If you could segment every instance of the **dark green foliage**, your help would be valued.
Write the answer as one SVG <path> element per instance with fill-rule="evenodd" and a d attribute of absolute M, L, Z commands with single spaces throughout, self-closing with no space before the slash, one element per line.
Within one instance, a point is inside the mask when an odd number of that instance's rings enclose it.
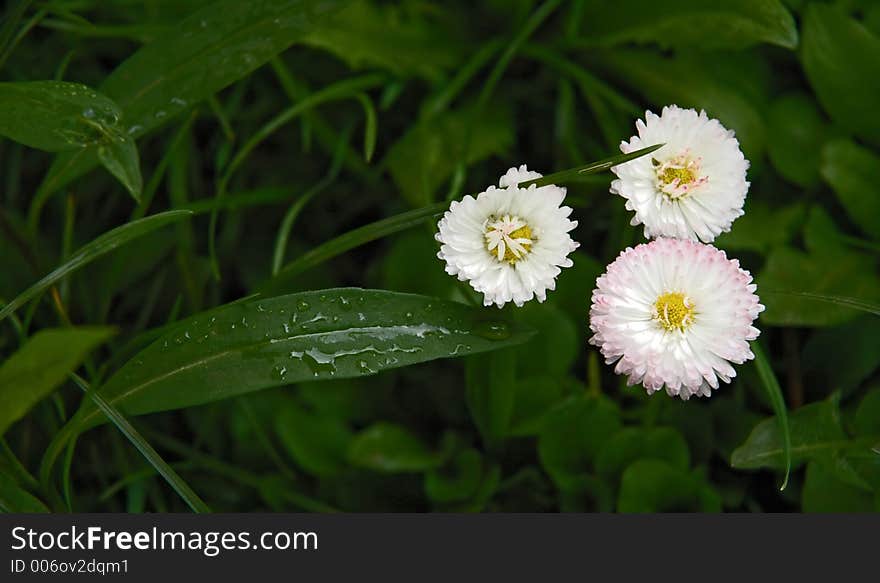
<path fill-rule="evenodd" d="M 0 511 L 622 511 L 880 511 L 880 48 L 880 7 L 869 1 L 687 0 L 424 2 L 417 0 L 157 0 L 150 2 L 80 0 L 76 2 L 13 2 L 0 28 Z M 757 360 L 737 367 L 737 377 L 708 399 L 677 400 L 625 385 L 589 343 L 588 310 L 596 278 L 623 248 L 644 241 L 619 198 L 607 193 L 620 142 L 633 134 L 635 119 L 671 103 L 705 110 L 735 132 L 750 163 L 746 213 L 715 243 L 755 275 L 763 305 Z M 471 289 L 443 271 L 433 228 L 451 199 L 494 185 L 507 168 L 524 164 L 565 184 L 580 246 L 545 302 L 488 309 Z"/>

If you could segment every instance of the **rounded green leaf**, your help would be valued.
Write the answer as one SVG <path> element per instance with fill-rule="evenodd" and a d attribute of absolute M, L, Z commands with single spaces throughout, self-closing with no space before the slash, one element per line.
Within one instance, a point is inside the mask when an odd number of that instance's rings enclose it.
<path fill-rule="evenodd" d="M 353 436 L 351 431 L 340 419 L 314 411 L 307 411 L 294 402 L 285 404 L 277 419 L 276 428 L 280 441 L 287 451 L 302 469 L 315 476 L 332 476 L 337 474 L 347 466 L 346 453 Z"/>
<path fill-rule="evenodd" d="M 818 182 L 822 145 L 828 134 L 828 125 L 812 98 L 804 93 L 789 93 L 778 98 L 770 105 L 769 116 L 769 132 L 772 137 L 768 143 L 768 153 L 775 168 L 786 179 L 800 186 L 811 186 Z"/>
<path fill-rule="evenodd" d="M 355 437 L 348 450 L 348 459 L 353 464 L 374 470 L 392 473 L 421 472 L 434 467 L 440 463 L 440 457 L 407 429 L 399 425 L 385 422 L 381 422 L 370 426 Z"/>
<path fill-rule="evenodd" d="M 652 459 L 643 459 L 632 464 L 623 473 L 618 499 L 617 511 L 627 513 L 670 512 L 699 511 L 704 512 L 721 512 L 721 500 L 719 495 L 699 477 L 676 468 L 663 461 Z"/>
<path fill-rule="evenodd" d="M 839 6 L 815 2 L 810 4 L 806 10 L 803 23 L 802 60 L 804 70 L 820 102 L 833 119 L 853 133 L 876 144 L 880 144 L 880 118 L 876 114 L 877 103 L 880 99 L 880 38 L 867 29 L 864 25 L 852 18 Z"/>

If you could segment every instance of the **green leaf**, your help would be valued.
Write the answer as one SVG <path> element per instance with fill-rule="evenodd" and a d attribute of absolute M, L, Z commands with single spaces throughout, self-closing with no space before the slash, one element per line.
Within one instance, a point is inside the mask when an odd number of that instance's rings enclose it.
<path fill-rule="evenodd" d="M 805 11 L 802 28 L 802 57 L 803 69 L 821 104 L 834 120 L 851 132 L 875 144 L 880 144 L 880 118 L 876 114 L 876 106 L 880 98 L 880 38 L 868 30 L 864 25 L 847 15 L 841 7 L 822 3 L 811 3 Z"/>
<path fill-rule="evenodd" d="M 14 480 L 0 470 L 0 512 L 7 513 L 46 513 L 50 512 L 46 505 L 27 491 L 18 486 Z"/>
<path fill-rule="evenodd" d="M 347 466 L 346 454 L 352 439 L 351 429 L 338 418 L 314 411 L 306 411 L 294 402 L 285 405 L 278 417 L 276 427 L 280 441 L 297 464 L 310 474 L 317 476 L 335 476 Z"/>
<path fill-rule="evenodd" d="M 388 152 L 387 161 L 392 177 L 402 196 L 414 206 L 422 206 L 435 200 L 434 194 L 441 184 L 452 175 L 458 160 L 463 158 L 468 128 L 472 123 L 471 138 L 465 163 L 472 164 L 504 151 L 514 142 L 514 125 L 508 108 L 499 106 L 489 107 L 480 116 L 476 116 L 473 105 L 467 109 L 448 111 L 423 121 L 414 126 L 395 143 Z"/>
<path fill-rule="evenodd" d="M 122 112 L 119 106 L 111 99 L 82 84 L 57 81 L 36 81 L 30 82 L 0 83 L 0 134 L 30 147 L 52 152 L 75 150 L 114 140 L 122 131 L 120 124 Z"/>
<path fill-rule="evenodd" d="M 818 184 L 820 160 L 822 155 L 822 146 L 829 133 L 829 128 L 815 101 L 807 93 L 798 92 L 786 94 L 776 99 L 771 105 L 769 111 L 769 134 L 774 137 L 768 142 L 768 154 L 773 165 L 784 178 L 797 185 L 806 187 Z"/>
<path fill-rule="evenodd" d="M 507 323 L 482 311 L 459 304 L 420 296 L 354 288 L 343 288 L 240 301 L 192 317 L 162 336 L 118 370 L 100 390 L 100 394 L 126 414 L 133 415 L 192 406 L 258 390 L 311 380 L 358 377 L 440 358 L 460 356 L 495 350 L 524 342 L 531 334 L 525 327 Z M 83 426 L 97 420 L 96 412 L 87 406 L 76 417 Z"/>
<path fill-rule="evenodd" d="M 247 75 L 303 37 L 331 13 L 346 3 L 339 0 L 282 0 L 271 2 L 242 2 L 238 0 L 222 0 L 208 5 L 168 28 L 156 39 L 143 47 L 116 68 L 99 88 L 122 108 L 128 135 L 135 139 L 163 125 L 188 108 Z M 88 151 L 60 155 L 40 189 L 38 208 L 45 199 L 59 188 L 94 167 L 98 157 Z"/>
<path fill-rule="evenodd" d="M 355 465 L 374 470 L 391 473 L 400 473 L 421 472 L 438 466 L 442 461 L 439 455 L 433 451 L 407 429 L 399 425 L 386 422 L 380 422 L 372 425 L 355 436 L 348 449 L 348 460 Z"/>
<path fill-rule="evenodd" d="M 596 474 L 612 483 L 619 479 L 626 468 L 639 459 L 654 459 L 663 461 L 675 468 L 686 472 L 690 466 L 690 455 L 687 443 L 682 434 L 673 428 L 665 427 L 650 428 L 628 427 L 621 430 L 605 443 L 596 458 Z"/>
<path fill-rule="evenodd" d="M 98 258 L 129 242 L 154 230 L 192 215 L 192 211 L 182 210 L 161 213 L 131 222 L 116 228 L 98 237 L 75 252 L 66 261 L 18 296 L 0 310 L 0 321 L 32 299 L 62 279 Z"/>
<path fill-rule="evenodd" d="M 431 469 L 425 474 L 424 487 L 426 495 L 434 502 L 441 504 L 467 500 L 476 494 L 483 477 L 483 459 L 476 449 L 470 448 L 460 452 L 442 467 Z"/>
<path fill-rule="evenodd" d="M 690 474 L 663 461 L 652 459 L 643 459 L 631 464 L 622 475 L 617 507 L 618 512 L 626 513 L 681 512 L 686 511 L 721 512 L 721 500 L 719 495 L 698 476 Z"/>
<path fill-rule="evenodd" d="M 407 229 L 423 223 L 448 207 L 447 203 L 439 203 L 396 215 L 349 231 L 303 254 L 295 260 L 282 267 L 275 276 L 258 286 L 257 290 L 262 293 L 279 292 L 285 290 L 295 278 L 303 272 L 345 252 L 367 243 Z"/>
<path fill-rule="evenodd" d="M 126 136 L 97 147 L 98 157 L 102 165 L 115 177 L 122 183 L 136 201 L 140 202 L 140 197 L 143 185 L 137 148 L 132 138 Z"/>
<path fill-rule="evenodd" d="M 497 446 L 507 433 L 514 406 L 516 393 L 514 382 L 516 375 L 516 358 L 513 350 L 496 351 L 487 357 L 472 357 L 467 359 L 466 370 L 466 401 L 472 418 L 489 449 Z"/>
<path fill-rule="evenodd" d="M 4 433 L 12 423 L 24 416 L 37 402 L 49 394 L 65 381 L 69 373 L 75 370 L 92 350 L 113 335 L 112 328 L 96 328 L 82 327 L 40 331 L 29 339 L 22 348 L 7 359 L 0 368 L 0 436 Z"/>
<path fill-rule="evenodd" d="M 807 461 L 820 461 L 827 467 L 841 467 L 839 460 L 853 456 L 872 455 L 871 447 L 876 444 L 878 436 L 849 437 L 842 427 L 839 409 L 835 397 L 827 400 L 803 406 L 790 414 L 791 456 L 793 467 L 797 467 Z M 767 419 L 756 425 L 746 441 L 732 453 L 731 464 L 734 468 L 751 469 L 764 467 L 778 469 L 785 467 L 784 443 L 780 435 L 778 423 L 773 419 Z"/>
<path fill-rule="evenodd" d="M 736 220 L 736 228 L 720 235 L 713 244 L 720 248 L 730 250 L 746 250 L 766 254 L 776 247 L 783 246 L 791 243 L 799 232 L 806 216 L 806 204 L 796 203 L 779 208 L 772 207 L 766 203 L 748 197 L 744 207 L 745 214 Z"/>
<path fill-rule="evenodd" d="M 880 279 L 874 270 L 874 258 L 846 247 L 836 227 L 824 211 L 815 206 L 811 211 L 804 229 L 804 239 L 808 250 L 807 254 L 787 247 L 780 247 L 771 252 L 763 269 L 757 278 L 758 290 L 767 309 L 761 316 L 762 323 L 775 325 L 826 326 L 838 324 L 854 319 L 858 314 L 852 309 L 860 303 L 867 307 L 880 300 Z M 835 305 L 834 296 L 854 299 L 853 306 Z"/>
<path fill-rule="evenodd" d="M 586 13 L 579 35 L 590 44 L 614 45 L 632 42 L 653 42 L 665 47 L 674 46 L 688 46 L 702 49 L 741 49 L 760 43 L 769 43 L 788 48 L 796 48 L 798 41 L 797 27 L 791 15 L 779 0 L 727 0 L 723 2 L 709 3 L 699 0 L 667 0 L 663 2 L 648 0 L 619 0 L 613 3 L 603 2 L 592 3 Z"/>
<path fill-rule="evenodd" d="M 839 479 L 835 474 L 820 463 L 812 462 L 807 465 L 804 484 L 801 495 L 801 508 L 803 512 L 815 513 L 822 512 L 846 513 L 874 511 L 874 494 L 853 486 Z"/>
<path fill-rule="evenodd" d="M 854 422 L 855 430 L 859 436 L 876 435 L 880 436 L 880 386 L 874 386 L 864 397 L 856 410 Z"/>
<path fill-rule="evenodd" d="M 400 77 L 417 76 L 432 81 L 439 81 L 446 72 L 458 64 L 465 47 L 460 41 L 453 41 L 451 30 L 444 30 L 437 23 L 428 21 L 423 17 L 424 11 L 406 10 L 407 6 L 378 4 L 362 0 L 352 3 L 335 17 L 316 26 L 304 38 L 301 43 L 328 51 L 345 61 L 354 69 L 377 68 L 385 69 Z"/>
<path fill-rule="evenodd" d="M 509 434 L 513 436 L 528 436 L 537 435 L 543 426 L 547 413 L 563 399 L 565 383 L 559 379 L 544 375 L 546 376 L 533 376 L 525 378 L 517 378 L 514 385 L 514 409 L 511 416 Z"/>
<path fill-rule="evenodd" d="M 880 240 L 880 174 L 880 157 L 871 151 L 848 140 L 836 140 L 827 144 L 822 151 L 821 173 L 823 178 L 832 188 L 852 221 L 873 238 Z"/>
<path fill-rule="evenodd" d="M 688 51 L 671 58 L 661 56 L 652 51 L 619 49 L 612 52 L 602 52 L 596 61 L 622 83 L 645 96 L 657 107 L 672 103 L 685 107 L 705 109 L 709 115 L 718 119 L 726 128 L 734 130 L 746 157 L 754 163 L 762 159 L 765 146 L 766 129 L 760 107 L 759 95 L 751 95 L 728 70 L 722 74 L 714 72 L 721 64 L 711 53 L 703 54 Z M 680 79 L 688 79 L 685 84 Z"/>
<path fill-rule="evenodd" d="M 570 315 L 548 303 L 531 303 L 515 311 L 516 320 L 537 330 L 536 337 L 516 350 L 517 371 L 520 376 L 548 374 L 561 378 L 569 373 L 581 349 L 577 333 L 577 328 Z"/>
<path fill-rule="evenodd" d="M 773 408 L 779 433 L 781 437 L 785 473 L 780 490 L 784 490 L 787 485 L 792 465 L 792 438 L 785 401 L 782 392 L 771 365 L 766 356 L 762 347 L 759 342 L 752 342 L 752 349 L 755 355 L 755 365 L 758 375 Z M 736 456 L 736 450 L 733 455 Z"/>
<path fill-rule="evenodd" d="M 615 403 L 603 397 L 596 398 L 579 396 L 567 399 L 547 415 L 544 427 L 538 438 L 538 453 L 543 466 L 557 484 L 563 488 L 577 480 L 579 476 L 589 471 L 595 458 L 604 445 L 621 427 L 620 412 Z"/>

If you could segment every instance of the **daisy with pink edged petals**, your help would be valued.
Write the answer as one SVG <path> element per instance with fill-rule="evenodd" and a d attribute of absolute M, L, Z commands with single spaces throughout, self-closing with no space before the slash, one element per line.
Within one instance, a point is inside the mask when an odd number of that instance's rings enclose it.
<path fill-rule="evenodd" d="M 469 195 L 451 205 L 439 222 L 436 237 L 441 246 L 438 257 L 446 263 L 446 272 L 468 283 L 483 296 L 486 307 L 495 303 L 499 308 L 510 301 L 520 306 L 534 298 L 541 302 L 545 300 L 547 291 L 555 289 L 555 280 L 563 267 L 570 267 L 573 263 L 567 256 L 579 246 L 568 233 L 578 225 L 569 219 L 572 209 L 562 205 L 566 190 L 554 185 L 519 187 L 520 183 L 542 177 L 540 173 L 529 171 L 525 165 L 510 170 L 499 181 L 500 189 L 492 186 L 475 197 Z"/>
<path fill-rule="evenodd" d="M 624 250 L 598 279 L 590 311 L 591 343 L 599 347 L 608 364 L 616 363 L 614 372 L 628 376 L 628 385 L 642 384 L 650 394 L 664 388 L 669 395 L 687 399 L 693 395 L 709 397 L 720 381 L 728 383 L 737 374 L 733 366 L 754 358 L 748 343 L 760 335 L 753 323 L 764 307 L 760 304 L 751 275 L 739 267 L 739 263 L 714 247 L 687 240 L 661 238 Z"/>

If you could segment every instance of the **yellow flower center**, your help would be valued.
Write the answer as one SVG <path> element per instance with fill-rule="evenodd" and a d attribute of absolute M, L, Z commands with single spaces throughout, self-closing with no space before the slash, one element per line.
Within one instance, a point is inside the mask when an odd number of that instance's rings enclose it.
<path fill-rule="evenodd" d="M 506 262 L 512 265 L 526 256 L 530 251 L 536 239 L 530 226 L 523 220 L 516 216 L 506 215 L 502 218 L 488 217 L 485 226 L 485 235 L 487 250 L 500 262 Z"/>
<path fill-rule="evenodd" d="M 695 189 L 708 181 L 708 177 L 700 175 L 701 159 L 692 157 L 686 150 L 684 153 L 662 162 L 652 157 L 652 161 L 657 179 L 657 187 L 671 200 L 675 200 L 685 196 Z"/>
<path fill-rule="evenodd" d="M 680 330 L 682 331 L 686 329 L 693 323 L 695 309 L 689 298 L 683 294 L 678 292 L 667 292 L 659 296 L 655 302 L 653 308 L 653 317 L 661 327 L 668 331 Z"/>

